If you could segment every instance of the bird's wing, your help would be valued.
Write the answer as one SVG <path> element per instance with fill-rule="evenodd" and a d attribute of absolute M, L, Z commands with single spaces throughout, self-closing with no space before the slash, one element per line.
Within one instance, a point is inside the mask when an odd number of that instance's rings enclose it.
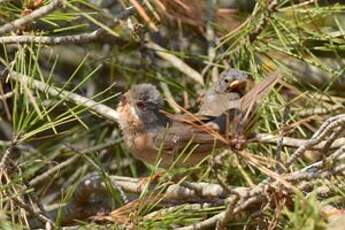
<path fill-rule="evenodd" d="M 241 98 L 241 111 L 248 113 L 252 111 L 255 106 L 256 102 L 265 96 L 272 88 L 277 82 L 281 76 L 279 72 L 277 71 L 273 72 L 270 76 L 266 77 L 263 81 L 254 86 L 248 93 Z"/>
<path fill-rule="evenodd" d="M 219 116 L 223 113 L 227 111 L 227 110 L 235 107 L 239 107 L 240 103 L 236 103 L 240 101 L 239 98 L 240 97 L 238 93 L 231 92 L 227 92 L 225 93 L 214 93 L 213 95 L 209 95 L 205 98 L 204 98 L 203 102 L 200 107 L 198 114 L 205 115 L 215 116 Z"/>
<path fill-rule="evenodd" d="M 156 148 L 164 152 L 173 154 L 178 153 L 188 146 L 192 148 L 197 145 L 196 152 L 204 152 L 212 149 L 215 143 L 220 146 L 221 140 L 215 141 L 222 136 L 217 136 L 217 132 L 210 130 L 210 128 L 204 125 L 198 126 L 178 121 L 174 121 L 174 122 L 156 137 L 154 141 Z"/>
<path fill-rule="evenodd" d="M 253 124 L 257 102 L 264 97 L 280 78 L 280 74 L 278 72 L 274 72 L 273 74 L 269 76 L 263 81 L 255 86 L 246 94 L 239 100 L 239 105 L 229 109 L 224 114 L 211 121 L 218 126 L 219 132 L 230 136 L 235 135 L 242 134 L 250 129 Z"/>
<path fill-rule="evenodd" d="M 192 123 L 199 124 L 205 123 L 215 118 L 213 116 L 194 114 L 172 114 L 165 111 L 159 111 L 173 121 L 184 122 L 192 124 Z"/>

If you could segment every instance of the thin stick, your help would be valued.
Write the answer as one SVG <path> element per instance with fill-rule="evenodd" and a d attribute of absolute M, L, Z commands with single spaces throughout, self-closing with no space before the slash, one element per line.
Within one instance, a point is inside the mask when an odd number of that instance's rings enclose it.
<path fill-rule="evenodd" d="M 9 32 L 13 31 L 23 26 L 32 22 L 37 19 L 42 17 L 46 15 L 60 7 L 62 4 L 62 0 L 52 0 L 52 2 L 45 6 L 41 7 L 27 15 L 16 20 L 8 23 L 0 27 L 0 35 Z"/>
<path fill-rule="evenodd" d="M 86 107 L 92 111 L 113 122 L 118 122 L 119 116 L 117 112 L 111 108 L 105 105 L 99 103 L 93 100 L 65 90 L 60 89 L 60 88 L 48 85 L 40 81 L 31 78 L 25 75 L 17 73 L 13 71 L 9 73 L 9 77 L 14 80 L 19 81 L 23 84 L 29 85 L 35 89 L 40 90 L 38 91 L 46 92 L 50 95 L 54 97 L 65 98 L 65 99 L 78 105 L 81 105 Z"/>
<path fill-rule="evenodd" d="M 280 136 L 270 135 L 272 134 L 259 133 L 261 134 L 256 134 L 254 138 L 250 140 L 249 139 L 249 143 L 257 143 L 276 144 L 281 138 L 283 139 L 282 144 L 284 146 L 296 148 L 298 148 L 303 145 L 305 145 L 311 140 L 307 139 L 302 139 L 287 137 L 284 136 L 283 138 Z M 337 138 L 339 139 L 335 140 L 329 148 L 332 149 L 336 149 L 340 147 L 345 144 L 345 138 Z M 325 143 L 326 142 L 322 141 L 320 143 L 310 147 L 310 149 L 315 150 L 320 150 L 324 147 Z"/>
<path fill-rule="evenodd" d="M 73 35 L 57 36 L 37 36 L 33 35 L 11 36 L 6 36 L 0 37 L 0 44 L 15 44 L 36 43 L 48 45 L 72 44 L 77 44 L 88 43 L 96 40 L 106 33 L 106 31 L 104 28 L 100 28 L 92 32 Z M 107 27 L 112 27 L 116 26 L 123 20 L 127 18 L 135 13 L 135 9 L 133 7 L 129 7 L 119 14 Z"/>

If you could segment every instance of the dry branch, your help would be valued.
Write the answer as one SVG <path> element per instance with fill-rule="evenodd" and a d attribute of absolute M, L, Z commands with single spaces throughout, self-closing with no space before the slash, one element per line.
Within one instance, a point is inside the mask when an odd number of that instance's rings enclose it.
<path fill-rule="evenodd" d="M 280 137 L 275 135 L 260 133 L 262 134 L 256 134 L 255 136 L 250 142 L 266 144 L 276 144 L 279 139 L 280 141 Z M 283 137 L 282 145 L 285 146 L 289 147 L 298 148 L 307 144 L 310 141 L 307 139 L 302 139 L 287 137 Z M 331 149 L 336 149 L 344 145 L 345 143 L 345 138 L 338 138 L 328 147 Z M 321 142 L 315 145 L 310 148 L 312 150 L 321 150 L 325 147 L 323 146 L 327 143 L 325 141 L 321 141 Z"/>
<path fill-rule="evenodd" d="M 0 100 L 5 100 L 13 96 L 14 95 L 13 91 L 11 92 L 10 92 L 0 95 Z"/>
<path fill-rule="evenodd" d="M 86 107 L 91 111 L 96 113 L 110 121 L 114 122 L 118 122 L 119 117 L 117 112 L 111 108 L 107 106 L 94 101 L 91 99 L 83 97 L 77 94 L 66 91 L 54 86 L 50 86 L 40 81 L 33 79 L 28 76 L 11 71 L 9 75 L 11 79 L 18 81 L 40 91 L 45 92 L 54 97 L 64 98 L 68 101 L 72 102 L 78 105 Z"/>
<path fill-rule="evenodd" d="M 345 123 L 345 115 L 341 114 L 331 118 L 327 119 L 308 141 L 303 145 L 300 146 L 292 155 L 287 161 L 285 165 L 285 168 L 287 168 L 305 152 L 305 151 L 318 144 L 329 135 L 333 132 L 334 132 L 337 127 L 344 127 Z"/>
<path fill-rule="evenodd" d="M 9 32 L 13 31 L 17 29 L 34 21 L 35 20 L 40 18 L 46 15 L 60 7 L 62 4 L 63 0 L 52 0 L 48 5 L 41 7 L 27 15 L 20 18 L 14 21 L 8 23 L 0 27 L 0 35 Z"/>
<path fill-rule="evenodd" d="M 56 36 L 40 36 L 32 35 L 10 36 L 6 36 L 0 37 L 0 44 L 17 44 L 36 43 L 48 45 L 72 44 L 79 44 L 91 42 L 96 41 L 102 36 L 106 34 L 106 30 L 104 28 L 100 28 L 92 32 L 78 34 L 74 35 Z M 125 19 L 134 14 L 136 10 L 132 7 L 128 7 L 122 12 L 110 23 L 109 23 L 108 27 L 114 27 L 118 25 L 120 21 Z"/>

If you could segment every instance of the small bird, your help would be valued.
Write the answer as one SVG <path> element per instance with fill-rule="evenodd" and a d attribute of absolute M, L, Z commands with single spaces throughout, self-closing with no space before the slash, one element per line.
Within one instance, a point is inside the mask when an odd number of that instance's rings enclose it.
<path fill-rule="evenodd" d="M 134 86 L 124 94 L 117 108 L 120 117 L 119 124 L 123 132 L 124 140 L 126 146 L 135 158 L 148 163 L 153 164 L 157 161 L 157 157 L 160 154 L 161 161 L 159 166 L 163 168 L 167 168 L 175 162 L 184 148 L 191 142 L 191 148 L 196 147 L 192 154 L 186 159 L 181 159 L 177 161 L 177 165 L 186 166 L 194 165 L 206 157 L 215 144 L 215 137 L 211 135 L 205 130 L 179 120 L 175 120 L 161 111 L 163 101 L 159 92 L 156 87 L 150 84 L 140 84 Z"/>
<path fill-rule="evenodd" d="M 224 137 L 228 137 L 227 132 L 228 127 L 227 122 L 231 122 L 236 114 L 237 110 L 245 112 L 253 107 L 251 102 L 244 96 L 241 106 L 235 111 L 231 109 L 225 113 L 219 116 L 201 116 L 189 114 L 181 115 L 170 115 L 161 110 L 163 103 L 161 96 L 156 87 L 151 84 L 140 84 L 134 86 L 122 96 L 117 108 L 119 115 L 119 125 L 123 132 L 124 140 L 126 146 L 135 158 L 150 164 L 155 164 L 159 160 L 159 167 L 164 168 L 168 168 L 173 165 L 181 167 L 187 167 L 194 166 L 199 163 L 209 155 L 214 148 L 223 148 L 230 144 Z M 265 90 L 261 88 L 270 88 L 266 83 L 264 87 L 260 87 L 258 92 L 249 93 L 249 95 L 255 96 L 259 96 L 263 94 Z M 273 84 L 272 78 L 269 83 Z M 274 79 L 278 78 L 275 75 Z"/>
<path fill-rule="evenodd" d="M 248 74 L 243 71 L 231 68 L 220 74 L 218 79 L 214 86 L 209 89 L 206 93 L 202 101 L 198 114 L 202 115 L 213 116 L 219 116 L 226 111 L 232 108 L 236 108 L 240 107 L 240 99 L 245 95 L 248 82 Z"/>

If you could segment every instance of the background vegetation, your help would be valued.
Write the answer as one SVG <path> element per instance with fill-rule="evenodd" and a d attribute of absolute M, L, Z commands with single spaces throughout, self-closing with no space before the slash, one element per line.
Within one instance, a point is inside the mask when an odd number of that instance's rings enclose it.
<path fill-rule="evenodd" d="M 0 68 L 1 73 L 0 96 L 0 229 L 56 228 L 65 227 L 160 229 L 200 229 L 209 228 L 228 229 L 342 229 L 344 198 L 344 133 L 345 123 L 344 106 L 344 88 L 345 6 L 342 1 L 300 0 L 119 0 L 0 0 Z M 234 152 L 230 149 L 211 157 L 208 163 L 185 169 L 171 169 L 163 172 L 158 184 L 150 185 L 137 178 L 155 174 L 157 170 L 134 159 L 123 146 L 114 111 L 120 94 L 134 84 L 150 82 L 158 86 L 166 100 L 165 110 L 179 114 L 182 108 L 195 112 L 205 91 L 217 78 L 218 74 L 231 66 L 248 72 L 257 83 L 277 69 L 283 77 L 276 88 L 262 101 L 256 126 L 257 137 L 241 151 Z M 185 176 L 176 184 L 170 180 L 176 174 Z"/>

